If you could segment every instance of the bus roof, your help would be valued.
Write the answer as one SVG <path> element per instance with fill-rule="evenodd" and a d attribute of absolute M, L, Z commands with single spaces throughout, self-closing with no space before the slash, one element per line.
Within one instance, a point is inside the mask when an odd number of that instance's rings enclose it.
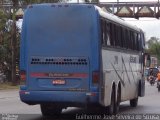
<path fill-rule="evenodd" d="M 109 20 L 122 25 L 123 26 L 127 27 L 134 30 L 138 32 L 143 31 L 141 29 L 136 26 L 130 24 L 124 21 L 124 20 L 113 14 L 105 11 L 103 10 L 99 7 L 95 5 L 95 7 L 98 11 L 101 16 Z"/>
<path fill-rule="evenodd" d="M 34 7 L 38 6 L 40 7 L 41 5 L 42 9 L 44 7 L 50 6 L 54 6 L 58 5 L 57 6 L 61 5 L 63 6 L 61 7 L 66 6 L 68 5 L 69 7 L 73 6 L 85 8 L 86 6 L 90 7 L 94 7 L 96 11 L 97 9 L 100 15 L 101 16 L 111 21 L 126 27 L 130 29 L 134 30 L 138 32 L 141 32 L 142 30 L 136 26 L 130 24 L 124 21 L 124 20 L 113 14 L 103 10 L 99 7 L 98 6 L 93 4 L 77 3 L 44 3 L 42 4 L 36 4 L 28 6 L 28 9 Z"/>

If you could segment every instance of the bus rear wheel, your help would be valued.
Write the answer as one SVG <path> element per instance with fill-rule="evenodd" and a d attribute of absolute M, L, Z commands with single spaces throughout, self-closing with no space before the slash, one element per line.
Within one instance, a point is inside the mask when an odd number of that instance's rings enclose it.
<path fill-rule="evenodd" d="M 120 88 L 118 88 L 117 95 L 117 99 L 115 103 L 114 110 L 114 114 L 117 114 L 119 112 L 119 108 L 121 99 L 121 92 Z"/>
<path fill-rule="evenodd" d="M 158 88 L 158 92 L 160 92 L 160 85 Z"/>
<path fill-rule="evenodd" d="M 50 104 L 42 104 L 40 105 L 41 111 L 43 116 L 56 116 L 61 114 L 62 110 L 62 108 L 58 106 Z"/>
<path fill-rule="evenodd" d="M 115 113 L 116 104 L 115 100 L 116 102 L 115 97 L 115 92 L 116 91 L 112 90 L 111 99 L 111 103 L 107 108 L 107 112 L 110 116 L 111 115 Z"/>
<path fill-rule="evenodd" d="M 138 104 L 138 98 L 138 97 L 131 100 L 130 101 L 130 106 L 132 107 L 136 107 Z"/>

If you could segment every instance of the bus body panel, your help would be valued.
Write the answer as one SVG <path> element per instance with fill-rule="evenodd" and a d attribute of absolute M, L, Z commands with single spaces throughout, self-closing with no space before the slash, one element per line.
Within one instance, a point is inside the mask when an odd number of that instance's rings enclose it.
<path fill-rule="evenodd" d="M 141 73 L 140 75 L 141 67 L 139 61 L 139 53 L 125 53 L 124 50 L 114 50 L 111 48 L 110 50 L 109 48 L 105 50 L 102 50 L 102 54 L 103 58 L 102 57 L 103 63 L 103 72 L 104 94 L 104 105 L 106 106 L 110 105 L 110 99 L 107 98 L 110 98 L 110 94 L 112 90 L 112 85 L 114 81 L 117 87 L 119 82 L 121 83 L 121 101 L 126 101 L 124 100 L 132 99 L 138 96 L 138 92 L 137 89 L 138 83 L 141 78 Z"/>
<path fill-rule="evenodd" d="M 80 102 L 80 104 L 84 104 L 84 105 L 88 103 L 88 104 L 93 103 L 97 103 L 98 99 L 98 92 L 94 92 L 95 95 L 93 96 L 89 95 L 90 93 L 78 91 L 74 92 L 70 91 L 33 91 L 21 90 L 20 93 L 20 97 L 22 101 L 28 104 L 35 105 L 33 104 L 50 103 L 57 103 L 64 104 L 68 107 L 69 106 L 74 106 L 71 104 L 77 104 L 77 106 Z"/>
<path fill-rule="evenodd" d="M 24 18 L 22 32 L 20 62 L 20 69 L 26 71 L 26 85 L 20 87 L 20 97 L 22 101 L 28 104 L 55 103 L 66 103 L 66 106 L 72 106 L 72 103 L 81 103 L 85 104 L 92 103 L 97 103 L 103 106 L 109 106 L 111 102 L 111 93 L 115 84 L 115 95 L 117 95 L 119 83 L 121 87 L 121 101 L 130 100 L 138 97 L 138 84 L 142 77 L 142 63 L 140 60 L 143 51 L 137 51 L 126 49 L 120 49 L 120 47 L 107 46 L 104 50 L 102 43 L 101 28 L 102 27 L 100 21 L 101 17 L 110 21 L 110 23 L 115 24 L 127 29 L 136 31 L 138 33 L 140 30 L 127 24 L 123 21 L 112 15 L 104 12 L 95 6 L 94 5 L 76 4 L 43 4 L 41 5 L 32 5 L 28 7 L 25 13 Z M 99 78 L 94 85 L 94 78 Z"/>
<path fill-rule="evenodd" d="M 94 19 L 97 15 L 95 8 L 87 5 L 82 6 L 78 5 L 71 5 L 67 6 L 63 5 L 60 8 L 57 4 L 54 8 L 51 4 L 46 4 L 44 5 L 33 5 L 32 7 L 28 7 L 24 17 L 22 42 L 21 49 L 21 61 L 23 61 L 23 64 L 21 64 L 21 70 L 25 68 L 27 75 L 27 82 L 26 80 L 27 90 L 33 90 L 31 91 L 41 90 L 74 91 L 89 91 L 89 87 L 92 83 L 92 71 L 98 71 L 99 67 L 98 63 L 99 58 L 99 54 L 98 52 L 99 48 L 98 41 L 96 41 L 98 37 L 97 32 L 97 19 Z M 92 87 L 94 92 L 97 87 Z M 24 49 L 24 43 L 26 44 Z"/>

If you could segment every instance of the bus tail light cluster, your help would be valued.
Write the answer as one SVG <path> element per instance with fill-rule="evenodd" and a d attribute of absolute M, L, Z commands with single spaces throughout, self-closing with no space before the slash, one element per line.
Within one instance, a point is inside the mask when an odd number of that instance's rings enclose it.
<path fill-rule="evenodd" d="M 21 70 L 20 73 L 20 79 L 23 81 L 27 80 L 26 79 L 26 71 L 25 70 Z"/>
<path fill-rule="evenodd" d="M 93 71 L 92 74 L 92 83 L 94 84 L 98 84 L 100 77 L 100 73 L 97 71 Z"/>

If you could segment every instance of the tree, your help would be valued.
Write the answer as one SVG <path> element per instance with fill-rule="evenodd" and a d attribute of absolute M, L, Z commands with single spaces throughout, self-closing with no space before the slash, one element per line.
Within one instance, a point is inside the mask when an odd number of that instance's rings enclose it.
<path fill-rule="evenodd" d="M 64 2 L 68 2 L 73 0 L 26 0 L 22 2 L 24 3 L 22 4 L 26 4 L 39 3 L 51 3 Z M 84 2 L 89 3 L 97 3 L 100 1 L 98 0 L 84 0 Z M 78 3 L 79 0 L 77 0 Z M 76 1 L 76 0 L 75 0 L 75 1 Z"/>
<path fill-rule="evenodd" d="M 27 4 L 40 3 L 55 3 L 61 1 L 59 0 L 25 0 L 20 2 L 22 2 L 22 4 L 26 4 L 29 5 Z"/>
<path fill-rule="evenodd" d="M 11 53 L 10 44 L 11 34 L 9 28 L 8 30 L 9 25 L 9 21 L 8 21 L 9 17 L 3 10 L 0 10 L 0 68 L 1 72 L 3 72 L 6 76 L 8 81 L 11 80 L 11 60 L 10 62 L 11 58 Z M 8 23 L 8 27 L 7 24 L 7 22 Z"/>
<path fill-rule="evenodd" d="M 147 41 L 148 48 L 148 52 L 152 54 L 156 54 L 154 55 L 159 54 L 160 50 L 159 52 L 159 46 L 160 42 L 158 41 L 159 39 L 160 38 L 152 37 Z"/>
<path fill-rule="evenodd" d="M 12 85 L 16 85 L 17 84 L 16 73 L 16 43 L 17 45 L 16 34 L 17 36 L 16 29 L 17 29 L 16 26 L 16 10 L 18 6 L 18 0 L 12 0 L 13 4 L 13 8 L 12 21 L 13 21 L 11 29 L 11 49 L 12 55 L 11 53 L 12 57 L 11 55 L 12 61 L 12 65 L 11 69 L 12 73 L 12 78 L 11 76 L 12 80 Z"/>
<path fill-rule="evenodd" d="M 157 56 L 158 60 L 158 63 L 160 63 L 160 40 L 159 42 L 160 39 L 155 37 L 152 37 L 147 41 L 148 49 L 145 50 L 152 55 L 153 55 Z"/>

